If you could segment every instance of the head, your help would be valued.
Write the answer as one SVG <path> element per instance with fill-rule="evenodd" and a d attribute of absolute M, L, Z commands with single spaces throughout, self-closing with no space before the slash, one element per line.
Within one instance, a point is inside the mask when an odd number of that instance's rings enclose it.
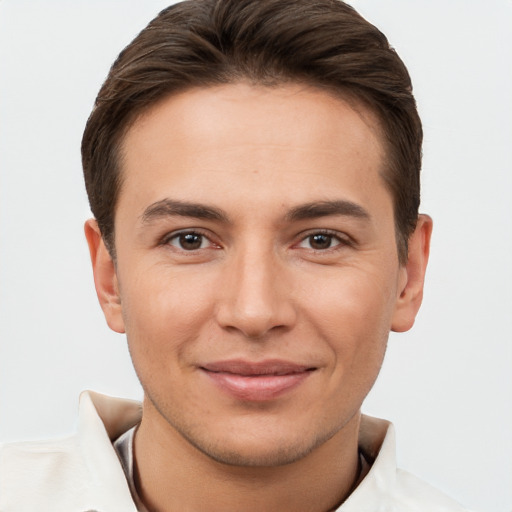
<path fill-rule="evenodd" d="M 346 5 L 334 0 L 210 0 L 183 2 L 164 11 L 120 54 L 101 90 L 83 136 L 83 158 L 88 194 L 96 220 L 86 224 L 99 300 L 111 329 L 127 334 L 131 356 L 145 392 L 144 421 L 157 433 L 176 434 L 207 456 L 224 463 L 247 465 L 280 465 L 299 460 L 329 442 L 342 442 L 342 432 L 355 428 L 361 403 L 373 384 L 382 363 L 389 331 L 409 329 L 420 306 L 431 225 L 429 219 L 418 215 L 421 129 L 406 69 L 380 32 Z"/>

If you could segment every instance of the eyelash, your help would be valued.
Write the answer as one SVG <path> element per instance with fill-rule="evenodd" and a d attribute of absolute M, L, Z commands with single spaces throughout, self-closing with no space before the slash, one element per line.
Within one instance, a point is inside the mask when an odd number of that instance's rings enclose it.
<path fill-rule="evenodd" d="M 353 240 L 349 237 L 347 235 L 343 235 L 338 232 L 326 229 L 321 229 L 317 230 L 311 230 L 306 233 L 301 233 L 299 241 L 294 245 L 298 245 L 317 235 L 322 235 L 330 238 L 339 242 L 335 245 L 324 249 L 315 249 L 311 247 L 310 250 L 311 250 L 318 254 L 323 253 L 330 253 L 333 251 L 335 251 L 347 246 L 353 246 Z"/>
<path fill-rule="evenodd" d="M 171 241 L 180 237 L 190 235 L 195 235 L 202 238 L 203 240 L 205 239 L 215 248 L 219 248 L 219 245 L 212 241 L 212 237 L 208 234 L 199 229 L 188 229 L 166 234 L 161 240 L 159 245 L 167 246 L 171 245 Z M 201 248 L 188 250 L 181 248 L 183 252 L 193 253 L 206 248 L 200 247 Z"/>
<path fill-rule="evenodd" d="M 346 246 L 353 246 L 353 241 L 346 235 L 342 236 L 339 232 L 325 229 L 321 229 L 319 230 L 312 230 L 306 233 L 302 233 L 298 241 L 292 247 L 296 247 L 305 242 L 312 237 L 320 235 L 321 236 L 329 237 L 332 244 L 332 240 L 337 241 L 336 245 L 321 249 L 316 249 L 312 247 L 306 249 L 313 251 L 316 253 L 330 253 Z M 167 246 L 172 245 L 170 242 L 180 237 L 184 237 L 188 235 L 195 235 L 201 238 L 201 246 L 205 238 L 211 246 L 207 248 L 220 248 L 220 245 L 211 240 L 211 235 L 199 229 L 190 229 L 169 233 L 163 237 L 159 245 Z M 200 247 L 188 250 L 182 247 L 175 247 L 186 253 L 194 253 L 202 249 L 206 249 L 206 247 Z"/>

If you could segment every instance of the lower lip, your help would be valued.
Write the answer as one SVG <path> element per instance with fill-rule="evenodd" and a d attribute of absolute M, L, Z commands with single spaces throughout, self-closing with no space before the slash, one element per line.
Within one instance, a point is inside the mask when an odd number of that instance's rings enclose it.
<path fill-rule="evenodd" d="M 311 375 L 312 371 L 307 371 L 283 375 L 273 375 L 245 376 L 237 374 L 207 371 L 203 370 L 206 375 L 219 387 L 224 391 L 238 399 L 249 401 L 266 401 L 274 399 L 281 396 L 295 388 L 303 382 Z"/>

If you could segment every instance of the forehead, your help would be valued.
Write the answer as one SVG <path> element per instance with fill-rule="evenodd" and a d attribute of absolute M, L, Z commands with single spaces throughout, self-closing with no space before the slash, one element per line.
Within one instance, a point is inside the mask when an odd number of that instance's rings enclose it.
<path fill-rule="evenodd" d="M 231 183 L 233 187 L 241 186 L 252 180 L 251 196 L 261 192 L 268 195 L 272 185 L 278 187 L 280 182 L 294 183 L 294 187 L 287 187 L 286 194 L 292 200 L 294 195 L 300 195 L 301 183 L 307 188 L 316 185 L 328 190 L 341 175 L 346 183 L 355 181 L 361 190 L 375 185 L 375 177 L 382 172 L 384 152 L 378 120 L 372 112 L 352 100 L 345 100 L 319 89 L 297 85 L 283 85 L 275 87 L 252 86 L 245 83 L 239 83 L 207 88 L 198 88 L 168 97 L 149 108 L 132 124 L 123 141 L 121 201 L 124 194 L 146 190 L 153 200 L 159 195 L 159 188 L 166 183 L 194 193 L 198 198 L 210 196 L 222 181 Z"/>
<path fill-rule="evenodd" d="M 169 135 L 177 142 L 180 136 L 187 133 L 192 128 L 197 136 L 203 135 L 205 139 L 198 141 L 206 145 L 216 144 L 215 134 L 221 136 L 232 128 L 238 139 L 247 134 L 251 141 L 257 143 L 256 135 L 264 142 L 266 133 L 269 139 L 274 136 L 272 129 L 278 127 L 280 140 L 291 139 L 301 134 L 308 138 L 320 136 L 327 142 L 326 131 L 337 133 L 343 125 L 348 126 L 352 134 L 382 144 L 382 132 L 379 119 L 366 105 L 351 92 L 341 93 L 306 85 L 290 83 L 273 86 L 254 85 L 244 82 L 216 86 L 204 87 L 195 87 L 166 97 L 145 109 L 132 123 L 124 140 L 126 149 L 126 139 L 148 128 L 150 124 L 159 124 L 159 128 L 165 127 Z M 267 128 L 257 133 L 249 130 L 262 125 Z M 298 121 L 293 131 L 291 125 Z"/>

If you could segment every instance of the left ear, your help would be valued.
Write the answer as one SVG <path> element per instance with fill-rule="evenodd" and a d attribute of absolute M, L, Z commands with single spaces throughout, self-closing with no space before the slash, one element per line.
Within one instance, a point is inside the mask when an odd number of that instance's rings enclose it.
<path fill-rule="evenodd" d="M 409 330 L 413 325 L 423 297 L 424 281 L 430 248 L 430 242 L 433 224 L 432 219 L 426 214 L 419 215 L 417 225 L 408 242 L 408 257 L 407 262 L 401 269 L 402 275 L 400 279 L 400 294 L 396 302 L 395 309 L 392 320 L 391 330 L 398 332 L 403 332 Z"/>

